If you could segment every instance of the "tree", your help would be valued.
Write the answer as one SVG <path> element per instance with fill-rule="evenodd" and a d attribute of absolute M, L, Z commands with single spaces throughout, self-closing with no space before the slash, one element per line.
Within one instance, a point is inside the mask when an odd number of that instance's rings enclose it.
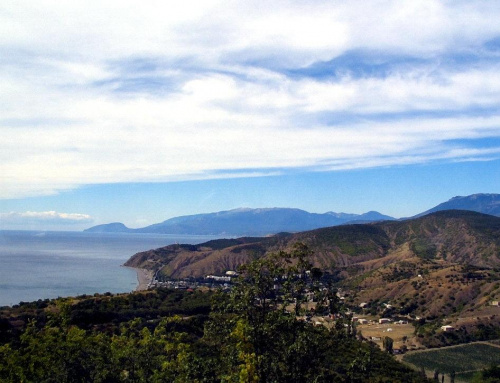
<path fill-rule="evenodd" d="M 239 277 L 230 293 L 216 293 L 210 319 L 206 325 L 203 340 L 218 357 L 214 375 L 223 382 L 342 382 L 397 381 L 416 382 L 424 381 L 418 375 L 397 363 L 389 354 L 380 352 L 375 346 L 356 340 L 351 317 L 344 314 L 334 288 L 321 280 L 320 270 L 313 270 L 308 258 L 310 251 L 304 244 L 299 243 L 289 252 L 282 251 L 256 259 L 241 268 Z M 316 312 L 331 312 L 337 318 L 330 328 L 314 325 L 305 320 L 306 306 L 306 295 L 314 294 Z"/>
<path fill-rule="evenodd" d="M 422 366 L 420 370 L 420 375 L 422 378 L 426 378 L 426 372 L 424 367 Z"/>
<path fill-rule="evenodd" d="M 437 368 L 434 372 L 433 379 L 434 381 L 439 382 L 439 371 Z"/>
<path fill-rule="evenodd" d="M 109 380 L 113 374 L 113 367 L 110 361 L 109 344 L 105 335 L 99 334 L 88 336 L 85 331 L 76 327 L 54 327 L 47 325 L 40 330 L 36 326 L 32 321 L 20 338 L 20 344 L 21 348 L 15 351 L 11 350 L 10 360 L 9 377 L 1 381 L 14 382 L 21 381 L 36 382 L 104 382 Z"/>
<path fill-rule="evenodd" d="M 261 382 L 274 381 L 302 382 L 310 380 L 312 376 L 319 377 L 328 370 L 323 364 L 328 353 L 329 339 L 334 339 L 329 330 L 322 326 L 318 327 L 299 319 L 306 313 L 306 293 L 313 293 L 316 297 L 318 309 L 332 309 L 338 306 L 338 300 L 333 289 L 320 288 L 321 273 L 315 270 L 311 273 L 312 267 L 307 258 L 310 254 L 309 248 L 300 242 L 294 246 L 291 252 L 282 251 L 255 260 L 240 268 L 240 276 L 229 294 L 218 294 L 210 320 L 206 328 L 206 336 L 220 348 L 227 381 Z M 348 336 L 346 329 L 342 324 L 340 331 L 332 329 L 337 335 Z M 225 339 L 225 345 L 220 344 L 221 339 Z"/>
<path fill-rule="evenodd" d="M 393 352 L 393 339 L 389 337 L 384 337 L 383 342 L 383 346 L 386 351 L 390 354 L 394 353 Z"/>

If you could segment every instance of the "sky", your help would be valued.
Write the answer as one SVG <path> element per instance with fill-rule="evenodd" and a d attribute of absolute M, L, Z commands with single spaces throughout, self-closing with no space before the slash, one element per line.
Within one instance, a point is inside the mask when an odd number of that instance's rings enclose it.
<path fill-rule="evenodd" d="M 374 210 L 399 218 L 415 215 L 457 195 L 500 192 L 500 2 L 488 1 L 226 1 L 43 1 L 3 0 L 0 4 L 0 229 L 79 230 L 93 225 L 119 221 L 130 227 L 141 227 L 177 216 L 241 208 L 290 207 L 321 213 L 328 211 L 358 213 Z"/>

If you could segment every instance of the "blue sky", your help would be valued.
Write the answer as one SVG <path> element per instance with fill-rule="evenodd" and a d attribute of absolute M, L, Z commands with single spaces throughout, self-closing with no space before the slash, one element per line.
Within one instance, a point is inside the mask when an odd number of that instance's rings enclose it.
<path fill-rule="evenodd" d="M 293 1 L 186 1 L 182 2 L 90 1 L 55 2 L 1 1 L 0 12 L 0 228 L 78 230 L 96 224 L 120 220 L 132 228 L 155 223 L 174 216 L 247 207 L 297 207 L 313 212 L 329 211 L 359 213 L 374 210 L 398 217 L 414 215 L 456 195 L 500 191 L 500 3 L 488 1 L 430 1 L 408 2 L 380 0 L 371 2 Z"/>

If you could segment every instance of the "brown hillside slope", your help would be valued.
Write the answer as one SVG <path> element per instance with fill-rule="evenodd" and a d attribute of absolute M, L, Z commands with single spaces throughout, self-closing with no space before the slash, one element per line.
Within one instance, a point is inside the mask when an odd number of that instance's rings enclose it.
<path fill-rule="evenodd" d="M 252 257 L 259 257 L 271 252 L 282 250 L 288 250 L 297 242 L 305 242 L 313 251 L 312 263 L 326 270 L 333 270 L 350 264 L 384 256 L 389 248 L 389 238 L 381 229 L 370 225 L 346 225 L 320 229 L 294 234 L 285 234 L 262 238 L 243 238 L 232 240 L 226 240 L 212 241 L 197 245 L 170 245 L 162 248 L 139 253 L 130 258 L 124 265 L 129 266 L 154 270 L 161 269 L 163 274 L 172 278 L 199 277 L 209 274 L 221 274 L 228 270 L 236 270 L 238 266 L 249 261 Z"/>
<path fill-rule="evenodd" d="M 377 225 L 390 237 L 392 249 L 407 242 L 415 255 L 424 259 L 442 259 L 452 263 L 462 263 L 485 267 L 500 267 L 500 218 L 479 213 L 467 211 L 450 210 L 433 213 L 423 217 L 402 222 L 388 222 Z"/>
<path fill-rule="evenodd" d="M 125 265 L 159 271 L 165 276 L 174 278 L 201 277 L 210 274 L 222 274 L 229 270 L 235 270 L 250 259 L 281 250 L 289 250 L 298 241 L 306 243 L 313 253 L 311 260 L 315 265 L 332 274 L 339 284 L 352 292 L 350 299 L 353 304 L 364 302 L 389 302 L 401 313 L 409 313 L 426 316 L 438 316 L 474 312 L 495 299 L 500 299 L 500 241 L 500 218 L 467 211 L 441 211 L 420 218 L 399 222 L 339 226 L 292 234 L 284 234 L 262 238 L 245 238 L 216 240 L 197 245 L 173 245 L 136 254 Z"/>
<path fill-rule="evenodd" d="M 381 223 L 338 226 L 293 234 L 261 238 L 244 238 L 212 241 L 197 245 L 173 245 L 136 254 L 125 265 L 156 270 L 162 268 L 165 275 L 173 277 L 201 276 L 233 270 L 253 257 L 262 256 L 270 252 L 289 249 L 293 244 L 300 241 L 306 243 L 313 252 L 313 264 L 331 272 L 338 272 L 349 268 L 361 271 L 380 265 L 389 264 L 411 256 L 424 260 L 441 260 L 452 264 L 457 263 L 485 267 L 500 267 L 500 218 L 467 211 L 441 211 L 421 218 L 400 222 L 385 222 Z M 408 254 L 403 254 L 400 250 L 404 244 L 408 247 Z"/>

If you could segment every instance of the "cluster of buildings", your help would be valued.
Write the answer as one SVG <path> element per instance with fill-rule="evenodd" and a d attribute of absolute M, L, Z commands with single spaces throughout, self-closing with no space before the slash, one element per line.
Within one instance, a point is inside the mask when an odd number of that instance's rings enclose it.
<path fill-rule="evenodd" d="M 391 320 L 393 319 L 387 318 L 381 318 L 377 320 L 371 320 L 364 318 L 353 317 L 352 320 L 357 323 L 361 325 L 376 324 L 386 324 L 390 323 L 399 324 L 408 324 L 408 320 L 401 319 L 396 321 Z"/>
<path fill-rule="evenodd" d="M 220 287 L 229 288 L 232 280 L 233 279 L 238 276 L 238 273 L 230 270 L 225 273 L 226 274 L 221 276 L 213 275 L 207 275 L 201 278 L 190 278 L 170 280 L 167 279 L 165 280 L 160 279 L 158 275 L 158 270 L 154 275 L 151 281 L 148 285 L 148 289 L 151 288 L 161 287 L 177 289 L 193 289 L 204 286 L 205 287 Z"/>

